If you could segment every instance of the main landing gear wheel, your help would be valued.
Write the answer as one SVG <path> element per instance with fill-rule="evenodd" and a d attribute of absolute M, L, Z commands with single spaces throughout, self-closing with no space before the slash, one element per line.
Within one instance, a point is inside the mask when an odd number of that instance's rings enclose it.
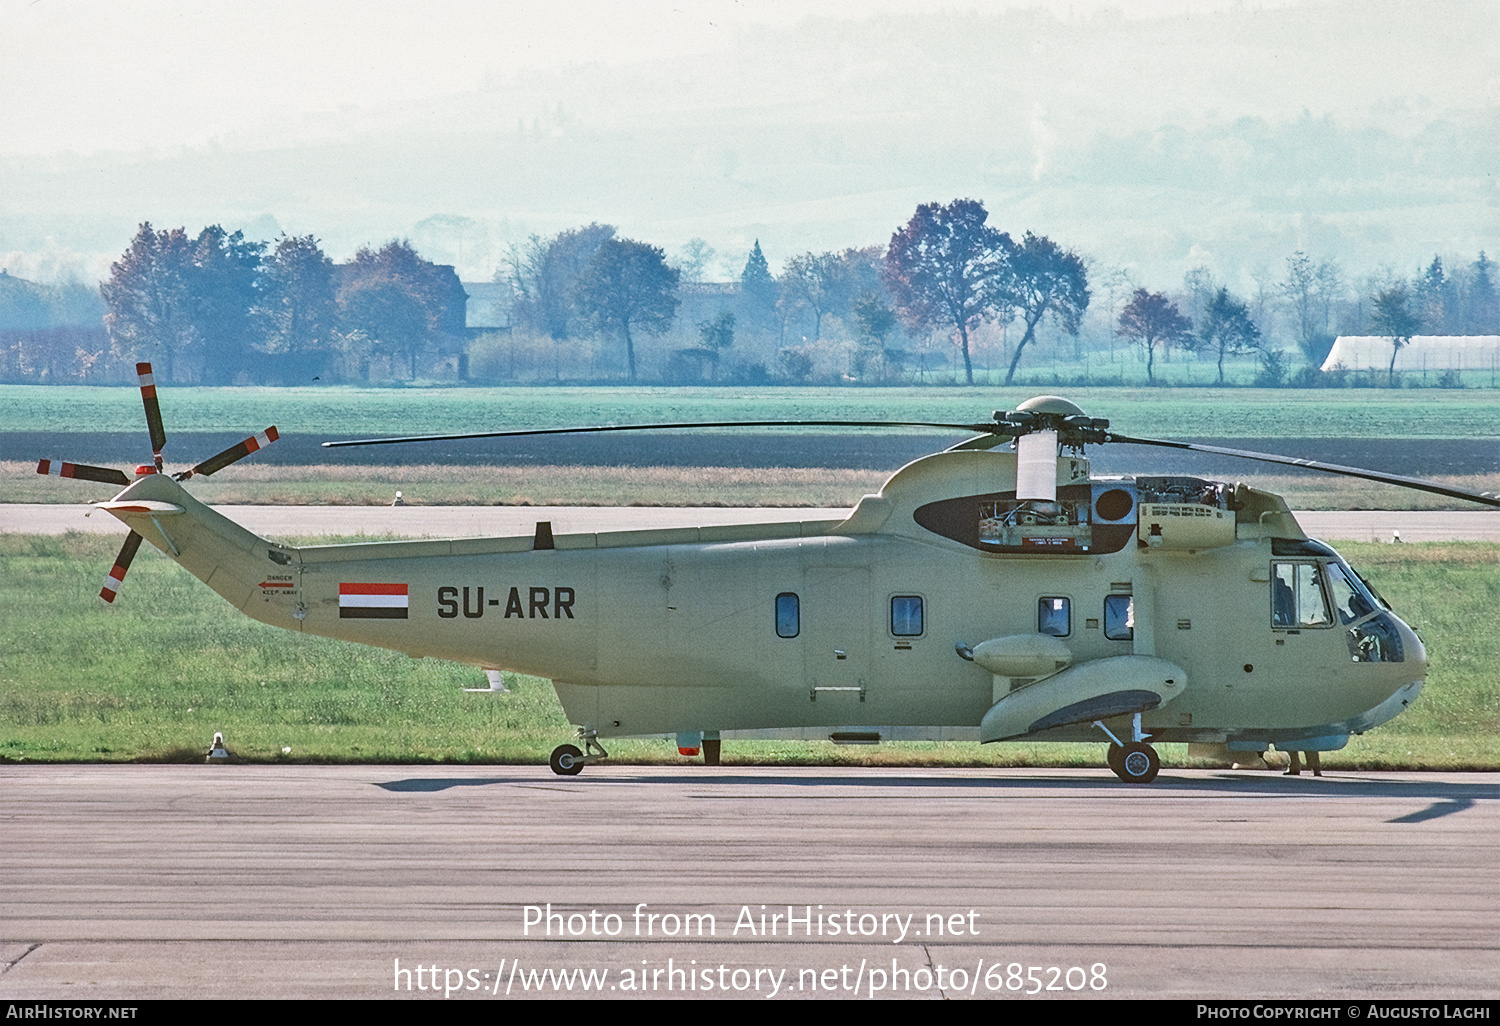
<path fill-rule="evenodd" d="M 1122 757 L 1124 753 L 1123 746 L 1112 743 L 1107 745 L 1106 752 L 1107 766 L 1118 776 L 1123 777 Z"/>
<path fill-rule="evenodd" d="M 580 773 L 584 765 L 583 754 L 576 746 L 566 744 L 557 747 L 551 754 L 549 761 L 552 771 L 558 775 L 576 775 Z"/>
<path fill-rule="evenodd" d="M 1150 745 L 1140 742 L 1130 742 L 1121 747 L 1111 746 L 1109 757 L 1111 768 L 1121 780 L 1127 783 L 1151 783 L 1156 777 L 1160 767 L 1160 758 Z"/>

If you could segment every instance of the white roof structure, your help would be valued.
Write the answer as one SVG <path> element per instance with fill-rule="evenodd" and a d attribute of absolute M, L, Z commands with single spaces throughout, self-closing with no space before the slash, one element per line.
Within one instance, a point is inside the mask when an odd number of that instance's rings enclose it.
<path fill-rule="evenodd" d="M 1492 370 L 1500 365 L 1500 335 L 1440 336 L 1416 335 L 1396 354 L 1395 370 L 1407 372 L 1459 370 Z M 1349 370 L 1384 369 L 1390 367 L 1393 342 L 1389 336 L 1339 336 L 1320 369 L 1325 372 L 1339 366 Z"/>

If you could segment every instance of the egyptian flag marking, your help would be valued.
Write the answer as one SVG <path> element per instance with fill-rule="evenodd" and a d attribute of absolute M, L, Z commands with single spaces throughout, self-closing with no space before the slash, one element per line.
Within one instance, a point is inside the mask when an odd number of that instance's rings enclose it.
<path fill-rule="evenodd" d="M 408 619 L 409 597 L 408 584 L 372 583 L 346 583 L 340 583 L 339 610 L 340 618 L 381 618 Z"/>

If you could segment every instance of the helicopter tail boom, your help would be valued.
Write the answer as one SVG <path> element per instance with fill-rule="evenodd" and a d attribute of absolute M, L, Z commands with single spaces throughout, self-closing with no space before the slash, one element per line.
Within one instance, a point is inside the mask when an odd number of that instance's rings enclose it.
<path fill-rule="evenodd" d="M 168 475 L 154 474 L 143 477 L 109 501 L 97 505 L 182 566 L 241 611 L 262 620 L 250 600 L 270 572 L 280 569 L 292 560 L 283 550 L 201 503 Z"/>

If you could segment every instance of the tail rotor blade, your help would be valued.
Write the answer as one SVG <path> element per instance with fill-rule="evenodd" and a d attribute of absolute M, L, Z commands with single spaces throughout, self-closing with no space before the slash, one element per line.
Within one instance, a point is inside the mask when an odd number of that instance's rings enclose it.
<path fill-rule="evenodd" d="M 99 597 L 106 603 L 112 603 L 142 541 L 142 536 L 131 530 L 117 557 L 113 567 L 107 576 Z"/>
<path fill-rule="evenodd" d="M 194 476 L 208 476 L 265 447 L 278 439 L 279 435 L 276 426 L 270 426 L 267 430 L 221 452 L 177 476 L 177 480 L 185 480 Z"/>
<path fill-rule="evenodd" d="M 161 454 L 164 448 L 166 438 L 150 362 L 139 362 L 136 367 L 139 379 L 146 419 L 154 458 L 159 470 L 162 464 Z"/>
<path fill-rule="evenodd" d="M 37 468 L 38 474 L 100 482 L 124 487 L 131 483 L 130 478 L 119 470 L 72 463 L 56 460 L 40 459 Z"/>

